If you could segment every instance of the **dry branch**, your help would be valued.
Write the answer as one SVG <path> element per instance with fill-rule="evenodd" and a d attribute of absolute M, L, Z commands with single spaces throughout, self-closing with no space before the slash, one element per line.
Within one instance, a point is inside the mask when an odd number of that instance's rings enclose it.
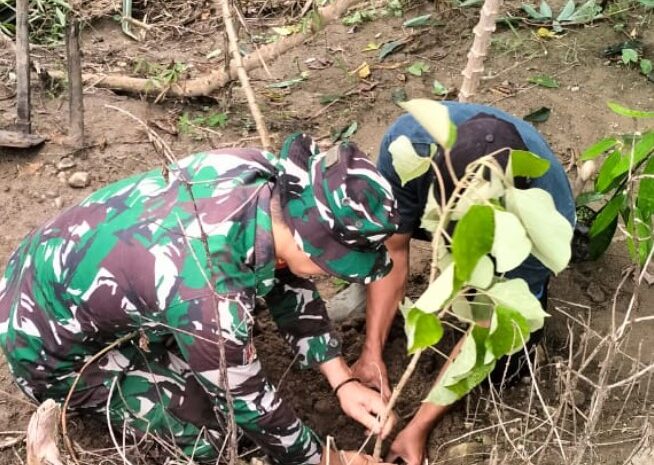
<path fill-rule="evenodd" d="M 30 108 L 30 61 L 29 38 L 29 26 L 28 22 L 29 10 L 29 0 L 17 0 L 16 5 L 16 67 L 17 95 L 16 99 L 17 105 L 17 115 L 16 126 L 22 132 L 27 133 L 31 133 Z"/>
<path fill-rule="evenodd" d="M 229 0 L 219 0 L 221 3 L 224 23 L 229 43 L 229 47 L 232 58 L 236 67 L 239 80 L 242 88 L 246 96 L 250 110 L 256 125 L 259 135 L 261 139 L 262 147 L 268 150 L 272 149 L 270 139 L 264 118 L 257 104 L 254 92 L 250 84 L 247 73 L 243 66 L 243 62 L 238 45 L 238 36 L 234 26 L 229 5 Z"/>
<path fill-rule="evenodd" d="M 261 66 L 262 60 L 267 61 L 275 59 L 284 53 L 302 43 L 325 26 L 337 19 L 349 8 L 361 0 L 338 0 L 337 2 L 319 10 L 320 20 L 314 22 L 313 31 L 304 32 L 285 37 L 276 42 L 260 48 L 258 53 L 252 53 L 243 58 L 243 69 L 248 72 Z M 196 97 L 209 95 L 215 90 L 223 87 L 232 80 L 237 79 L 238 75 L 236 63 L 232 59 L 228 72 L 217 70 L 196 78 L 172 84 L 165 95 L 176 97 Z M 163 89 L 151 79 L 137 78 L 120 75 L 83 74 L 82 79 L 85 84 L 92 84 L 97 87 L 113 89 L 133 93 L 154 93 L 159 94 Z M 52 77 L 58 79 L 65 79 L 65 73 L 58 71 L 48 71 Z"/>
<path fill-rule="evenodd" d="M 496 28 L 496 19 L 503 0 L 485 0 L 482 8 L 480 12 L 480 18 L 478 23 L 473 30 L 474 36 L 474 40 L 468 55 L 468 60 L 465 68 L 462 73 L 464 77 L 459 95 L 459 101 L 464 102 L 468 102 L 476 94 L 481 76 L 484 70 L 484 63 L 490 44 L 492 34 Z"/>
<path fill-rule="evenodd" d="M 27 465 L 63 465 L 57 446 L 57 438 L 59 418 L 61 414 L 60 405 L 51 399 L 48 399 L 39 406 L 37 410 L 32 416 L 28 425 L 26 441 L 27 443 Z"/>
<path fill-rule="evenodd" d="M 81 149 L 84 145 L 84 117 L 83 94 L 81 67 L 81 56 L 79 42 L 79 20 L 75 17 L 71 15 L 69 18 L 69 22 L 66 33 L 66 47 L 69 90 L 69 137 L 71 145 L 77 149 Z"/>

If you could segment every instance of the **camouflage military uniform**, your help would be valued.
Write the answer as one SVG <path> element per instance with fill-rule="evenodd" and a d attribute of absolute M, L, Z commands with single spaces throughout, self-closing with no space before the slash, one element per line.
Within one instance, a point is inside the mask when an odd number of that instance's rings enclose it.
<path fill-rule="evenodd" d="M 85 368 L 71 402 L 71 409 L 103 412 L 107 405 L 112 424 L 138 432 L 173 438 L 186 455 L 201 459 L 216 458 L 224 442 L 223 418 L 226 411 L 225 384 L 219 373 L 219 353 L 216 341 L 219 327 L 225 342 L 228 384 L 233 397 L 237 425 L 275 461 L 289 465 L 320 462 L 321 446 L 313 432 L 299 420 L 265 377 L 252 342 L 253 313 L 256 297 L 265 297 L 277 325 L 305 367 L 324 362 L 340 354 L 340 343 L 332 333 L 324 305 L 311 282 L 275 267 L 270 208 L 272 190 L 280 173 L 279 161 L 271 154 L 250 148 L 202 153 L 183 159 L 166 173 L 155 170 L 108 185 L 31 233 L 10 258 L 4 278 L 0 282 L 0 343 L 19 386 L 34 400 L 63 400 L 85 362 L 118 338 L 136 330 L 141 334 Z M 308 138 L 300 137 L 301 150 L 315 149 Z M 284 204 L 292 201 L 293 187 L 289 182 Z M 281 177 L 291 175 L 282 168 Z"/>

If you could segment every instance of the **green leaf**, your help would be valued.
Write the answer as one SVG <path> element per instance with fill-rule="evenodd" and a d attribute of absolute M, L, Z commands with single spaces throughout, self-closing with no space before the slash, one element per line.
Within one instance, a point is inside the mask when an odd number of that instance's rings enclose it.
<path fill-rule="evenodd" d="M 457 279 L 463 282 L 468 281 L 480 258 L 490 252 L 493 244 L 494 226 L 494 219 L 493 210 L 490 206 L 473 205 L 457 224 L 452 239 L 452 252 L 454 260 Z"/>
<path fill-rule="evenodd" d="M 491 362 L 493 363 L 476 366 L 469 372 L 468 376 L 455 384 L 447 387 L 440 382 L 431 390 L 426 399 L 426 401 L 436 405 L 450 405 L 462 398 L 488 377 L 495 367 L 495 361 Z"/>
<path fill-rule="evenodd" d="M 414 28 L 418 27 L 422 27 L 430 25 L 431 13 L 426 15 L 418 16 L 405 21 L 403 24 L 404 27 Z"/>
<path fill-rule="evenodd" d="M 436 80 L 434 80 L 432 86 L 432 93 L 437 96 L 445 96 L 449 92 L 447 88 L 443 84 Z"/>
<path fill-rule="evenodd" d="M 643 75 L 648 76 L 654 69 L 654 65 L 653 65 L 651 60 L 647 59 L 641 59 L 639 64 L 641 72 Z"/>
<path fill-rule="evenodd" d="M 581 160 L 584 161 L 593 159 L 606 152 L 614 148 L 618 144 L 618 140 L 615 138 L 606 138 L 597 142 L 593 145 L 585 150 L 581 155 Z"/>
<path fill-rule="evenodd" d="M 638 2 L 646 8 L 654 8 L 654 0 L 638 0 Z"/>
<path fill-rule="evenodd" d="M 599 193 L 594 191 L 590 191 L 579 194 L 575 200 L 576 207 L 586 206 L 585 205 L 603 200 L 604 194 Z"/>
<path fill-rule="evenodd" d="M 441 205 L 437 201 L 434 194 L 434 189 L 430 187 L 428 194 L 427 201 L 423 215 L 421 219 L 421 228 L 433 233 L 436 231 L 441 214 Z"/>
<path fill-rule="evenodd" d="M 595 0 L 588 0 L 588 1 L 576 9 L 573 14 L 571 14 L 566 23 L 571 24 L 581 24 L 589 22 L 593 20 L 601 17 L 602 7 L 597 4 Z"/>
<path fill-rule="evenodd" d="M 407 347 L 409 353 L 414 353 L 415 351 L 429 347 L 439 342 L 443 334 L 443 328 L 439 319 L 434 313 L 425 313 L 414 307 L 408 311 L 405 321 L 405 332 L 407 336 Z"/>
<path fill-rule="evenodd" d="M 539 12 L 542 17 L 547 18 L 552 18 L 552 10 L 548 3 L 544 0 L 541 0 L 541 2 Z"/>
<path fill-rule="evenodd" d="M 573 234 L 573 229 L 569 222 L 558 212 L 551 196 L 547 191 L 536 188 L 522 190 L 511 187 L 507 189 L 505 197 L 507 210 L 517 216 L 523 224 L 532 243 L 532 254 L 557 275 L 562 270 L 567 266 L 571 256 L 571 242 Z"/>
<path fill-rule="evenodd" d="M 457 382 L 474 368 L 477 360 L 477 352 L 476 341 L 470 332 L 465 338 L 460 351 L 444 375 L 443 379 L 443 383 L 445 386 L 449 386 Z"/>
<path fill-rule="evenodd" d="M 392 156 L 392 164 L 399 177 L 402 186 L 426 173 L 430 167 L 431 163 L 430 158 L 421 156 L 416 153 L 410 140 L 407 136 L 401 135 L 390 144 L 388 149 Z"/>
<path fill-rule="evenodd" d="M 631 158 L 631 151 L 627 152 L 616 164 L 611 171 L 611 175 L 614 179 L 628 173 L 630 165 L 634 167 L 634 168 L 654 152 L 654 131 L 651 131 L 644 134 L 638 142 L 636 142 L 633 148 L 633 161 Z"/>
<path fill-rule="evenodd" d="M 504 185 L 498 175 L 491 173 L 490 182 L 484 179 L 479 175 L 474 177 L 457 202 L 451 216 L 452 220 L 458 220 L 464 216 L 472 205 L 479 204 L 485 204 L 504 195 Z"/>
<path fill-rule="evenodd" d="M 557 17 L 556 20 L 560 22 L 567 21 L 571 16 L 574 12 L 576 7 L 574 0 L 568 0 L 568 1 Z"/>
<path fill-rule="evenodd" d="M 516 310 L 498 304 L 493 313 L 489 335 L 486 341 L 486 348 L 497 359 L 505 355 L 512 354 L 519 350 L 523 347 L 523 342 L 528 341 L 530 334 L 530 328 L 525 318 Z"/>
<path fill-rule="evenodd" d="M 539 20 L 548 19 L 544 16 L 531 5 L 527 4 L 522 4 L 522 8 L 532 19 Z"/>
<path fill-rule="evenodd" d="M 517 150 L 511 150 L 510 154 L 511 166 L 511 174 L 515 177 L 537 178 L 543 176 L 549 169 L 550 165 L 549 161 L 529 151 Z"/>
<path fill-rule="evenodd" d="M 495 231 L 493 245 L 491 251 L 496 260 L 497 273 L 504 273 L 517 267 L 524 262 L 531 252 L 532 244 L 528 238 L 526 231 L 517 217 L 512 213 L 495 209 L 494 216 Z"/>
<path fill-rule="evenodd" d="M 623 48 L 622 51 L 621 58 L 623 63 L 626 64 L 633 63 L 637 63 L 638 61 L 639 55 L 637 51 L 633 49 L 629 48 Z"/>
<path fill-rule="evenodd" d="M 654 215 L 654 156 L 648 160 L 642 173 L 642 174 L 651 177 L 645 177 L 640 180 L 637 199 L 637 208 L 641 211 L 644 218 L 648 218 Z"/>
<path fill-rule="evenodd" d="M 443 307 L 454 291 L 454 264 L 449 264 L 436 279 L 431 283 L 427 289 L 416 302 L 414 307 L 426 313 L 431 313 L 439 311 Z"/>
<path fill-rule="evenodd" d="M 654 244 L 654 235 L 651 226 L 652 217 L 644 218 L 641 212 L 636 208 L 634 212 L 630 213 L 626 228 L 628 233 L 627 240 L 627 245 L 631 259 L 643 267 L 647 261 L 649 253 Z"/>
<path fill-rule="evenodd" d="M 407 43 L 402 40 L 397 40 L 388 42 L 383 45 L 380 50 L 378 57 L 382 62 L 388 56 L 401 50 Z"/>
<path fill-rule="evenodd" d="M 443 147 L 449 149 L 453 145 L 452 136 L 452 125 L 447 107 L 440 103 L 429 99 L 413 99 L 408 101 L 399 103 L 400 107 L 409 112 L 437 143 Z"/>
<path fill-rule="evenodd" d="M 611 243 L 617 227 L 618 221 L 618 217 L 616 217 L 611 224 L 608 225 L 603 231 L 599 232 L 596 236 L 590 237 L 589 247 L 588 248 L 590 260 L 596 260 L 607 250 Z"/>
<path fill-rule="evenodd" d="M 507 281 L 497 283 L 485 292 L 496 304 L 517 311 L 526 321 L 531 331 L 532 332 L 542 328 L 544 323 L 544 318 L 548 315 L 542 308 L 538 299 L 531 293 L 527 284 L 523 279 L 512 279 Z"/>
<path fill-rule="evenodd" d="M 206 117 L 205 122 L 208 127 L 217 127 L 224 128 L 227 123 L 229 119 L 228 115 L 223 112 L 219 113 L 213 113 Z"/>
<path fill-rule="evenodd" d="M 486 255 L 483 255 L 479 260 L 473 271 L 469 280 L 469 285 L 478 289 L 486 289 L 491 285 L 494 275 L 494 268 L 492 260 Z"/>
<path fill-rule="evenodd" d="M 306 80 L 306 77 L 302 76 L 295 78 L 275 83 L 268 84 L 266 87 L 269 88 L 287 88 L 292 87 Z"/>
<path fill-rule="evenodd" d="M 454 314 L 464 319 L 464 320 L 472 322 L 474 319 L 471 306 L 467 298 L 463 296 L 458 296 L 452 300 L 451 305 L 451 309 Z"/>
<path fill-rule="evenodd" d="M 624 193 L 616 196 L 603 206 L 593 221 L 589 233 L 591 238 L 597 235 L 609 227 L 617 217 L 623 207 L 625 198 Z"/>
<path fill-rule="evenodd" d="M 616 177 L 613 175 L 613 171 L 620 161 L 621 155 L 618 151 L 614 151 L 606 158 L 601 167 L 595 182 L 595 190 L 600 193 L 606 192 L 613 184 Z"/>
<path fill-rule="evenodd" d="M 528 78 L 528 82 L 535 84 L 542 87 L 549 88 L 559 88 L 560 86 L 559 82 L 554 79 L 554 78 L 550 76 L 545 74 L 540 74 L 542 75 L 538 75 Z"/>
<path fill-rule="evenodd" d="M 645 111 L 633 110 L 625 107 L 615 102 L 607 102 L 608 107 L 615 113 L 622 116 L 633 118 L 654 118 L 654 111 Z"/>
<path fill-rule="evenodd" d="M 419 77 L 430 70 L 430 66 L 427 64 L 421 61 L 416 61 L 411 65 L 407 68 L 407 72 L 415 76 Z"/>
<path fill-rule="evenodd" d="M 548 120 L 551 113 L 551 109 L 543 106 L 536 110 L 531 112 L 522 118 L 526 121 L 534 123 L 539 123 L 544 122 Z"/>

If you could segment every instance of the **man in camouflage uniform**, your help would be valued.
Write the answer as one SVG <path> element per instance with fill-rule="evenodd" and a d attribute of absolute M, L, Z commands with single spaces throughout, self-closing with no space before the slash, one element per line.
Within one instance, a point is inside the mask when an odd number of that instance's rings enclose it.
<path fill-rule="evenodd" d="M 368 283 L 387 274 L 391 265 L 382 241 L 396 230 L 397 218 L 390 186 L 366 157 L 353 146 L 345 144 L 320 154 L 310 138 L 299 134 L 288 139 L 279 160 L 269 153 L 248 148 L 201 153 L 184 159 L 166 171 L 155 170 L 108 185 L 29 234 L 10 259 L 0 286 L 0 342 L 19 387 L 34 400 L 63 400 L 80 374 L 70 405 L 72 410 L 108 413 L 114 426 L 173 439 L 186 455 L 197 460 L 216 459 L 225 443 L 226 388 L 231 392 L 237 425 L 278 464 L 311 464 L 321 462 L 322 446 L 312 431 L 300 421 L 265 378 L 251 338 L 255 300 L 264 297 L 279 328 L 304 367 L 317 366 L 337 390 L 344 411 L 370 429 L 383 432 L 375 417 L 385 406 L 380 397 L 354 380 L 340 354 L 340 344 L 332 331 L 323 304 L 312 282 L 301 274 L 325 272 L 350 281 Z M 102 349 L 134 331 L 140 335 L 116 347 L 81 371 L 83 365 Z M 220 375 L 219 333 L 224 341 L 227 381 Z"/>

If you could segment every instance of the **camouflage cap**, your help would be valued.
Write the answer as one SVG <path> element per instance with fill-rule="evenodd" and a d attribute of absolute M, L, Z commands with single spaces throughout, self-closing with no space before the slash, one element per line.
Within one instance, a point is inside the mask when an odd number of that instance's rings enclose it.
<path fill-rule="evenodd" d="M 311 137 L 298 133 L 287 138 L 282 149 L 280 160 L 280 200 L 285 219 L 299 246 L 323 269 L 331 274 L 351 282 L 369 283 L 384 276 L 390 271 L 391 262 L 383 241 L 396 231 L 399 220 L 391 187 L 364 153 L 352 144 L 343 143 L 321 154 Z"/>

